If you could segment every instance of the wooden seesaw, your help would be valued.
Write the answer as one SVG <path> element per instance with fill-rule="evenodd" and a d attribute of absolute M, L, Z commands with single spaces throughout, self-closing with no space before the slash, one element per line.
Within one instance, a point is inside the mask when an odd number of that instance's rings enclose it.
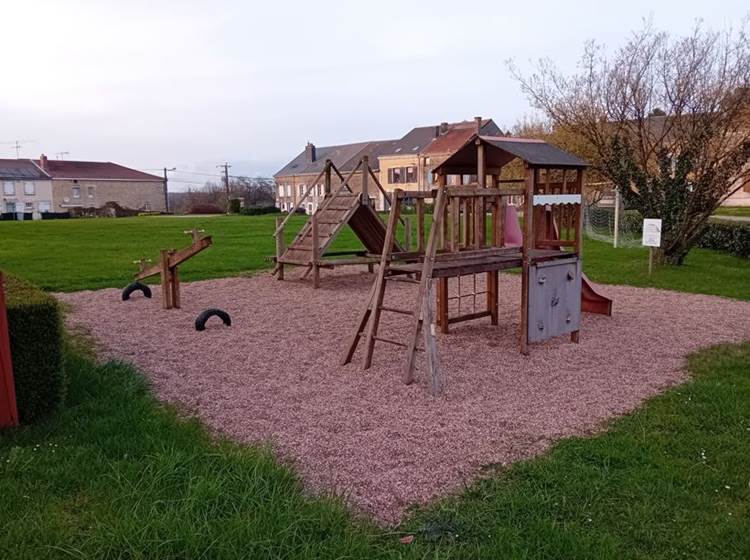
<path fill-rule="evenodd" d="M 212 236 L 200 236 L 205 230 L 194 229 L 183 232 L 192 236 L 192 244 L 188 247 L 179 250 L 169 249 L 160 250 L 160 263 L 147 267 L 147 260 L 143 259 L 134 262 L 140 266 L 140 271 L 135 276 L 136 281 L 140 281 L 149 277 L 157 275 L 161 275 L 162 301 L 162 307 L 165 309 L 180 308 L 180 290 L 178 266 L 205 249 L 212 245 Z"/>

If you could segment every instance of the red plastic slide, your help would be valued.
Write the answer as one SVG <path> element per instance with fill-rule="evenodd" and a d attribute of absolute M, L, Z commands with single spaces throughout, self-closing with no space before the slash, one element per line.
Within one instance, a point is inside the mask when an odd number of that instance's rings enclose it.
<path fill-rule="evenodd" d="M 581 308 L 583 312 L 593 313 L 611 316 L 612 312 L 612 300 L 596 292 L 585 274 L 582 274 L 581 304 Z"/>

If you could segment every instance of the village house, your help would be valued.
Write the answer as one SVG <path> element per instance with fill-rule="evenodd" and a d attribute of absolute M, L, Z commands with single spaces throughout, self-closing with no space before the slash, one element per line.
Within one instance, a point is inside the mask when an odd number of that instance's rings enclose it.
<path fill-rule="evenodd" d="M 43 154 L 35 163 L 40 169 L 50 177 L 52 184 L 52 200 L 53 212 L 68 212 L 72 209 L 81 208 L 99 208 L 112 201 L 125 209 L 146 211 L 166 211 L 164 178 L 109 162 L 74 161 L 66 160 L 50 160 Z"/>
<path fill-rule="evenodd" d="M 164 178 L 109 162 L 72 161 L 68 160 L 50 160 L 43 154 L 38 160 L 24 159 L 0 159 L 0 181 L 2 185 L 2 219 L 40 219 L 50 217 L 63 217 L 82 209 L 99 209 L 110 203 L 131 210 L 160 212 L 166 210 Z"/>
<path fill-rule="evenodd" d="M 0 210 L 4 219 L 40 219 L 42 214 L 52 212 L 52 184 L 49 176 L 30 160 L 14 159 L 0 159 L 0 182 L 2 186 Z"/>
<path fill-rule="evenodd" d="M 416 127 L 399 139 L 364 142 L 333 146 L 317 147 L 309 142 L 302 152 L 275 174 L 277 205 L 282 211 L 291 212 L 302 198 L 310 185 L 324 168 L 326 159 L 330 159 L 345 177 L 364 156 L 368 156 L 370 166 L 386 192 L 391 192 L 397 188 L 408 190 L 426 190 L 432 185 L 432 169 L 453 153 L 445 150 L 453 145 L 457 149 L 462 143 L 459 138 L 467 139 L 476 129 L 476 124 L 473 120 L 454 123 L 445 122 L 435 126 Z M 314 212 L 324 195 L 324 186 L 321 179 L 304 201 L 302 209 L 308 214 Z M 386 199 L 375 186 L 370 186 L 369 194 L 378 210 L 387 210 Z M 488 135 L 502 135 L 502 130 L 490 119 L 481 121 L 482 133 Z M 356 173 L 349 185 L 355 192 L 361 190 L 361 177 Z M 449 139 L 440 143 L 437 151 L 430 151 L 430 146 L 445 138 Z M 334 173 L 332 184 L 334 189 L 342 183 Z"/>

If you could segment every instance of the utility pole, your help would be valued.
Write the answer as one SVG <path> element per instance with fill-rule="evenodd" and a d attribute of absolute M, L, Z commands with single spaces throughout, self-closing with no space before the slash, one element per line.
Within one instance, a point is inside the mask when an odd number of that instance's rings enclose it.
<path fill-rule="evenodd" d="M 172 172 L 176 170 L 176 167 L 171 168 L 163 167 L 163 186 L 165 206 L 165 212 L 169 212 L 168 188 L 168 172 Z"/>
<path fill-rule="evenodd" d="M 228 170 L 231 166 L 226 162 L 222 165 L 217 165 L 218 168 L 223 168 L 224 172 L 224 180 L 226 196 L 226 212 L 229 213 L 230 209 L 230 188 Z"/>

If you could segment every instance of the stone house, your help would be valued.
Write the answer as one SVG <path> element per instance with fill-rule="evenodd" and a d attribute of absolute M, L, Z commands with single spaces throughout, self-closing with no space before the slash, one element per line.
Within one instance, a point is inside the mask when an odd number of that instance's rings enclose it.
<path fill-rule="evenodd" d="M 303 151 L 274 175 L 276 183 L 277 206 L 283 211 L 291 211 L 324 167 L 326 159 L 330 159 L 344 176 L 354 168 L 364 155 L 368 156 L 370 165 L 386 192 L 399 188 L 406 190 L 427 189 L 432 185 L 432 169 L 451 154 L 443 150 L 432 154 L 428 151 L 430 146 L 446 135 L 452 138 L 456 131 L 468 131 L 469 135 L 475 131 L 476 124 L 473 120 L 454 123 L 445 122 L 435 126 L 416 127 L 399 139 L 364 142 L 334 146 L 317 147 L 309 142 Z M 305 200 L 303 208 L 307 214 L 313 212 L 323 197 L 324 186 L 321 179 L 310 194 Z M 375 185 L 370 185 L 369 193 L 379 211 L 388 209 L 385 199 Z M 482 133 L 489 135 L 503 134 L 491 119 L 482 120 Z M 354 191 L 361 190 L 361 179 L 358 173 L 349 184 Z M 342 182 L 334 175 L 331 186 L 335 189 Z M 442 143 L 446 146 L 461 146 L 455 142 Z"/>
<path fill-rule="evenodd" d="M 146 211 L 166 211 L 165 187 L 163 178 L 110 162 L 101 162 L 58 160 L 50 160 L 43 154 L 34 164 L 51 179 L 52 191 L 52 212 L 68 212 L 76 208 L 100 208 L 110 201 L 128 209 Z"/>

